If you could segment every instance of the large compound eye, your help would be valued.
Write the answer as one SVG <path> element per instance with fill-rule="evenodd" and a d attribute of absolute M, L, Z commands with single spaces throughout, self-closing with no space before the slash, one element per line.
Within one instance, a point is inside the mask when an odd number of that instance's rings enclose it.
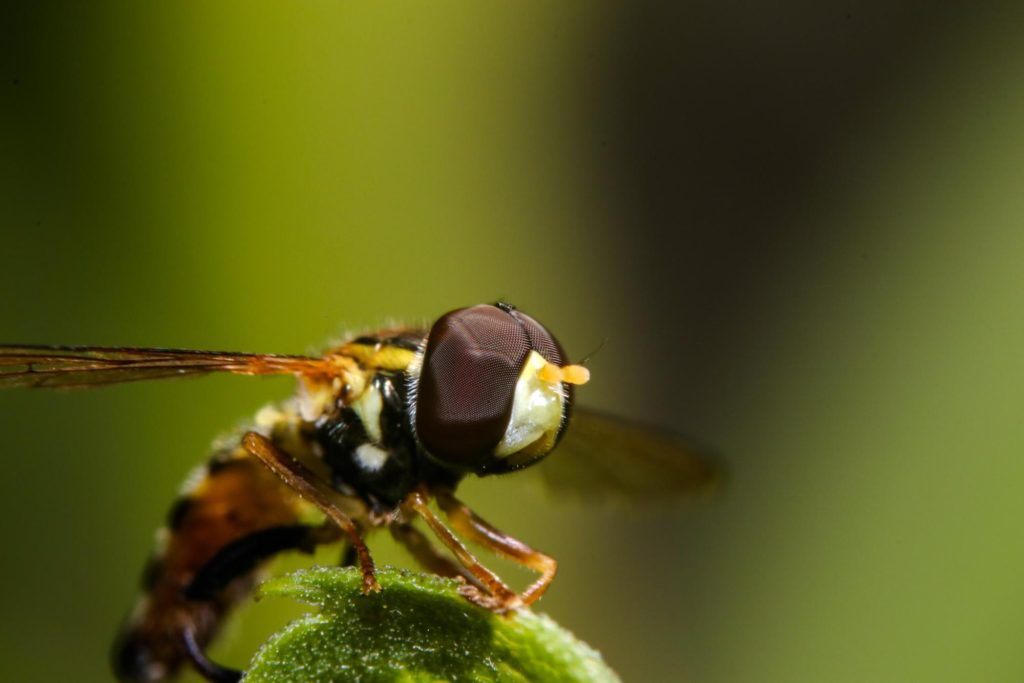
<path fill-rule="evenodd" d="M 508 313 L 521 323 L 528 337 L 531 348 L 536 351 L 546 360 L 558 366 L 562 366 L 566 359 L 565 354 L 560 344 L 546 328 L 530 316 L 516 309 L 509 308 Z"/>
<path fill-rule="evenodd" d="M 417 390 L 416 429 L 421 443 L 434 457 L 449 464 L 471 468 L 490 455 L 503 436 L 511 415 L 516 383 L 524 362 L 531 349 L 529 338 L 523 326 L 506 311 L 491 305 L 480 305 L 451 312 L 436 321 L 429 334 Z"/>
<path fill-rule="evenodd" d="M 517 385 L 522 390 L 522 376 L 531 352 L 560 367 L 563 360 L 562 350 L 549 332 L 533 319 L 508 306 L 480 305 L 450 312 L 436 322 L 429 333 L 416 392 L 416 432 L 421 443 L 434 458 L 446 464 L 480 473 L 502 471 L 522 466 L 539 455 L 515 457 L 513 452 L 496 453 L 507 436 L 516 405 Z"/>

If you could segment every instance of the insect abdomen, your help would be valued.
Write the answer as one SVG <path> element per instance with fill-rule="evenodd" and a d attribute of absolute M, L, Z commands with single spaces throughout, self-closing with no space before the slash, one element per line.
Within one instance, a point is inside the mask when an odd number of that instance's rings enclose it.
<path fill-rule="evenodd" d="M 143 575 L 143 593 L 115 644 L 112 664 L 120 681 L 161 681 L 173 676 L 189 658 L 185 637 L 190 630 L 195 644 L 204 649 L 215 635 L 222 619 L 232 606 L 247 595 L 256 579 L 257 567 L 235 566 L 232 570 L 243 570 L 222 585 L 204 573 L 200 580 L 203 586 L 194 586 L 197 575 L 216 558 L 223 565 L 231 565 L 232 557 L 224 558 L 223 550 L 262 530 L 299 529 L 299 506 L 295 494 L 258 461 L 239 448 L 218 454 L 195 476 L 195 484 L 186 491 L 172 509 L 167 526 L 158 532 L 158 547 L 151 558 Z"/>

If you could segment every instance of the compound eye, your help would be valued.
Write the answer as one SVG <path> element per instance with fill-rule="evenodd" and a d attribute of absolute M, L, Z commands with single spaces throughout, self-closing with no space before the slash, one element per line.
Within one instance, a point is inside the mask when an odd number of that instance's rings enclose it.
<path fill-rule="evenodd" d="M 562 366 L 566 359 L 566 355 L 560 344 L 546 328 L 530 316 L 516 309 L 510 309 L 509 313 L 523 326 L 529 340 L 530 347 L 537 352 L 547 361 L 557 366 Z"/>
<path fill-rule="evenodd" d="M 512 412 L 517 381 L 531 348 L 532 328 L 508 310 L 490 305 L 481 305 L 450 312 L 436 322 L 429 333 L 417 390 L 415 427 L 421 443 L 432 456 L 444 463 L 461 468 L 480 470 L 490 461 L 508 426 Z M 542 329 L 538 324 L 530 319 L 533 326 Z"/>

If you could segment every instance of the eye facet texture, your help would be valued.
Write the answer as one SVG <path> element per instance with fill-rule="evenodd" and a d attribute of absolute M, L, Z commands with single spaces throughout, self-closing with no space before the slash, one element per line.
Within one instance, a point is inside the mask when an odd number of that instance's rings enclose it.
<path fill-rule="evenodd" d="M 533 319 L 513 309 L 489 305 L 479 305 L 450 312 L 438 320 L 430 330 L 417 393 L 416 430 L 421 443 L 434 457 L 446 463 L 467 468 L 477 468 L 491 459 L 509 424 L 517 382 L 529 352 L 535 350 L 551 362 L 561 365 L 563 361 L 562 349 L 547 330 Z"/>

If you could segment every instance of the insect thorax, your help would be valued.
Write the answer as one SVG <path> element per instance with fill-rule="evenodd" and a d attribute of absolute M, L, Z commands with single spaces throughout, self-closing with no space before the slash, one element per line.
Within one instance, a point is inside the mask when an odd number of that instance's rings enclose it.
<path fill-rule="evenodd" d="M 334 485 L 339 491 L 365 499 L 373 509 L 382 512 L 394 508 L 419 484 L 456 483 L 460 476 L 440 467 L 424 455 L 415 438 L 408 409 L 408 388 L 405 372 L 397 370 L 377 369 L 371 372 L 367 386 L 358 399 L 316 422 L 315 438 L 321 449 L 323 460 L 331 470 Z"/>

